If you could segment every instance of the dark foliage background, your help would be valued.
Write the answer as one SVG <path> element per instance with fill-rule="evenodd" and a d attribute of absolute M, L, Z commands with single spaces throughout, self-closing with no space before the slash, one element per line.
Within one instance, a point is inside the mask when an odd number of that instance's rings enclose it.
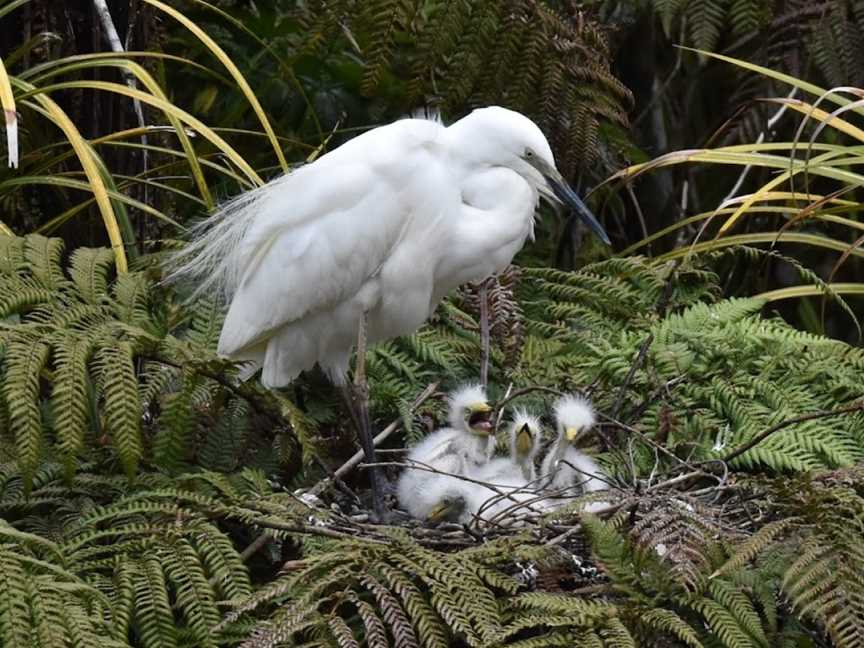
<path fill-rule="evenodd" d="M 856 0 L 506 0 L 106 0 L 125 53 L 112 53 L 94 1 L 0 0 L 0 58 L 10 77 L 20 136 L 20 167 L 0 169 L 0 646 L 706 646 L 864 646 L 864 489 L 860 319 L 863 294 L 859 112 L 851 109 L 830 119 L 812 108 L 822 89 L 846 85 L 853 100 L 864 95 L 864 3 Z M 532 116 L 549 136 L 560 168 L 588 199 L 612 236 L 613 250 L 604 249 L 571 218 L 543 217 L 537 238 L 506 272 L 488 281 L 491 317 L 490 395 L 494 401 L 517 389 L 520 402 L 547 416 L 553 392 L 586 391 L 602 415 L 594 451 L 615 485 L 597 518 L 569 510 L 524 529 L 428 529 L 417 524 L 368 524 L 368 485 L 362 468 L 334 481 L 331 473 L 357 450 L 353 427 L 336 390 L 314 372 L 278 393 L 235 380 L 237 369 L 214 354 L 223 310 L 212 301 L 185 302 L 184 289 L 162 285 L 161 255 L 181 245 L 188 227 L 218 202 L 330 150 L 362 131 L 417 111 L 439 112 L 447 122 L 487 103 L 504 105 Z M 447 390 L 478 375 L 480 348 L 478 286 L 465 286 L 449 297 L 421 331 L 369 350 L 372 425 L 397 431 L 384 443 L 394 454 L 443 422 Z M 762 191 L 730 231 L 714 238 L 731 208 L 723 200 Z M 794 166 L 796 176 L 770 198 L 765 187 Z M 716 57 L 718 53 L 767 67 L 761 73 Z M 802 159 L 834 156 L 805 172 Z M 705 149 L 693 164 L 679 151 Z"/>

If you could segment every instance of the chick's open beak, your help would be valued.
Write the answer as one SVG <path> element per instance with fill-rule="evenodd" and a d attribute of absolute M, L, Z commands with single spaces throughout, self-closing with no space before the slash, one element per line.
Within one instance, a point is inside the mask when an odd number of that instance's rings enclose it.
<path fill-rule="evenodd" d="M 590 210 L 556 169 L 548 165 L 544 164 L 540 170 L 556 197 L 564 204 L 572 208 L 579 217 L 594 233 L 597 237 L 607 245 L 611 245 L 610 239 L 602 226 Z"/>
<path fill-rule="evenodd" d="M 579 433 L 579 429 L 574 427 L 568 427 L 565 431 L 565 436 L 568 442 L 572 442 L 578 437 Z"/>
<path fill-rule="evenodd" d="M 468 418 L 468 425 L 473 431 L 479 434 L 487 435 L 491 434 L 493 430 L 492 415 L 492 407 L 486 403 L 477 403 L 470 406 L 471 413 Z"/>
<path fill-rule="evenodd" d="M 516 448 L 520 455 L 526 455 L 531 451 L 533 444 L 533 440 L 528 424 L 524 424 L 517 433 L 516 442 Z"/>

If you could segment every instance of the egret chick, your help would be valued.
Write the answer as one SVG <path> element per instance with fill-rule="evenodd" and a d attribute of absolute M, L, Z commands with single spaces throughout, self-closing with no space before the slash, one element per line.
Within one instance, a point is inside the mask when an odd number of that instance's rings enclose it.
<path fill-rule="evenodd" d="M 481 501 L 478 511 L 481 518 L 489 519 L 515 505 L 533 500 L 537 496 L 530 484 L 537 478 L 534 460 L 539 450 L 541 426 L 538 419 L 523 410 L 517 410 L 511 423 L 508 427 L 508 436 L 510 456 L 495 459 L 471 472 L 470 476 L 476 480 L 486 482 L 495 488 L 490 488 L 475 484 L 476 488 L 470 489 L 473 497 L 479 497 Z M 521 511 L 523 507 L 515 507 Z"/>
<path fill-rule="evenodd" d="M 488 461 L 494 444 L 492 414 L 492 409 L 488 402 L 485 391 L 480 385 L 468 385 L 451 394 L 449 406 L 449 427 L 442 428 L 431 434 L 411 449 L 406 458 L 407 463 L 414 463 L 453 475 L 464 475 Z M 407 467 L 403 472 L 397 484 L 397 496 L 402 507 L 414 516 L 422 519 L 426 517 L 424 505 L 415 505 L 415 502 L 426 502 L 430 496 L 429 489 L 453 485 L 448 482 L 439 480 L 442 475 L 418 468 Z"/>
<path fill-rule="evenodd" d="M 608 489 L 603 479 L 603 472 L 595 461 L 575 446 L 576 442 L 594 426 L 596 419 L 593 409 L 589 401 L 579 396 L 569 395 L 561 398 L 554 405 L 555 416 L 558 436 L 542 462 L 542 474 L 547 480 L 545 487 L 557 493 L 570 495 L 569 500 L 575 495 Z M 556 502 L 556 506 L 568 502 L 566 500 Z"/>
<path fill-rule="evenodd" d="M 458 478 L 447 475 L 432 475 L 430 479 L 426 480 L 422 489 L 415 490 L 412 497 L 404 499 L 400 498 L 403 508 L 414 518 L 432 523 L 446 522 L 459 523 L 469 523 L 473 516 L 472 511 L 477 509 L 478 504 L 470 489 L 471 484 Z"/>
<path fill-rule="evenodd" d="M 538 417 L 530 414 L 524 410 L 516 410 L 510 428 L 510 448 L 512 460 L 521 468 L 524 479 L 528 482 L 532 482 L 537 478 L 535 463 L 535 459 L 540 449 L 542 430 Z"/>

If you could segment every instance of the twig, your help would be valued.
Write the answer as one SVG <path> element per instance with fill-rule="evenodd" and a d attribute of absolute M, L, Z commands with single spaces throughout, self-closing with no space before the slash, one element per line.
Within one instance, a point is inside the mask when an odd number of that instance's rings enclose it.
<path fill-rule="evenodd" d="M 631 434 L 638 436 L 642 441 L 686 467 L 692 471 L 698 470 L 694 466 L 679 457 L 663 446 L 657 443 L 638 430 L 612 417 L 599 413 L 599 416 L 607 422 Z"/>
<path fill-rule="evenodd" d="M 361 463 L 364 457 L 364 451 L 358 451 L 332 474 L 337 478 L 341 478 Z M 438 387 L 439 383 L 435 382 L 430 384 L 415 398 L 408 411 L 412 412 L 431 396 Z M 401 419 L 396 419 L 377 435 L 373 438 L 373 443 L 376 447 L 391 435 L 394 431 L 398 429 L 401 423 Z M 310 494 L 319 495 L 329 486 L 332 481 L 331 477 L 327 477 L 316 484 L 309 492 Z"/>
<path fill-rule="evenodd" d="M 834 410 L 825 411 L 821 411 L 785 420 L 755 436 L 751 440 L 735 449 L 724 457 L 723 456 L 722 462 L 727 463 L 747 452 L 776 432 L 794 424 L 816 419 L 833 417 L 858 411 L 864 411 L 864 402 L 859 402 L 854 405 Z"/>
<path fill-rule="evenodd" d="M 653 341 L 654 337 L 652 332 L 649 334 L 642 343 L 623 383 L 619 389 L 617 398 L 611 414 L 611 419 L 617 419 L 624 404 L 626 392 L 638 369 L 643 363 L 647 354 L 648 349 Z"/>
<path fill-rule="evenodd" d="M 766 132 L 770 131 L 788 109 L 789 105 L 785 103 L 768 119 L 765 129 L 759 134 L 755 144 L 758 145 L 763 143 L 766 136 Z M 748 164 L 744 168 L 732 188 L 727 195 L 721 202 L 721 206 L 735 198 L 737 193 L 740 189 L 752 169 L 752 165 Z M 799 90 L 794 86 L 785 99 L 793 99 Z"/>
<path fill-rule="evenodd" d="M 151 353 L 138 356 L 143 360 L 157 363 L 181 370 L 190 370 L 195 373 L 215 381 L 236 396 L 246 400 L 257 413 L 280 421 L 285 420 L 278 408 L 270 403 L 268 398 L 256 392 L 244 383 L 236 384 L 221 374 L 210 371 L 199 366 L 192 362 L 186 365 L 168 359 L 160 355 Z"/>
<path fill-rule="evenodd" d="M 266 545 L 269 540 L 274 539 L 266 532 L 262 532 L 255 540 L 246 547 L 240 555 L 241 562 L 245 562 L 253 555 Z"/>
<path fill-rule="evenodd" d="M 356 358 L 356 365 L 353 383 L 345 385 L 343 392 L 348 402 L 348 407 L 354 421 L 361 447 L 367 463 L 374 464 L 376 460 L 375 449 L 369 412 L 369 392 L 365 366 L 366 361 L 367 329 L 368 314 L 363 312 L 358 327 Z M 383 522 L 387 514 L 384 496 L 384 478 L 379 469 L 373 468 L 370 472 L 370 478 L 373 512 L 378 522 Z"/>
<path fill-rule="evenodd" d="M 533 386 L 529 387 L 521 388 L 511 392 L 495 404 L 495 409 L 500 411 L 506 405 L 511 401 L 526 394 L 539 391 L 552 394 L 559 397 L 564 395 L 564 393 L 558 390 L 546 387 L 538 386 Z"/>
<path fill-rule="evenodd" d="M 338 539 L 357 540 L 356 536 L 351 534 L 342 532 L 326 527 L 322 526 L 295 524 L 290 524 L 268 520 L 264 521 L 256 519 L 253 523 L 260 527 L 275 530 L 301 534 L 316 535 Z M 364 536 L 363 541 L 379 544 L 389 544 L 385 540 Z"/>
<path fill-rule="evenodd" d="M 117 31 L 109 9 L 106 0 L 93 0 L 93 4 L 99 17 L 107 41 L 113 52 L 122 54 L 126 51 Z M 136 97 L 133 101 L 133 108 L 139 125 L 142 129 L 147 129 L 141 102 Z M 142 158 L 143 170 L 146 175 L 149 166 L 148 157 L 148 140 L 145 130 L 141 136 L 142 146 Z M 137 84 L 134 76 L 127 68 L 122 68 L 123 75 L 129 88 L 137 90 Z M 147 185 L 144 184 L 144 202 L 147 203 Z"/>
<path fill-rule="evenodd" d="M 480 283 L 478 293 L 480 317 L 481 353 L 480 381 L 483 388 L 486 389 L 488 382 L 488 373 L 490 350 L 489 304 L 488 303 L 487 279 Z"/>

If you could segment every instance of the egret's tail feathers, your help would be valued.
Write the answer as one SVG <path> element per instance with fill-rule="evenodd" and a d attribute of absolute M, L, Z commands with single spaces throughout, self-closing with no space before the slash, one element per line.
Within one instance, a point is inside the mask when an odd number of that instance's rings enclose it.
<path fill-rule="evenodd" d="M 261 210 L 261 203 L 268 198 L 287 176 L 283 176 L 264 185 L 246 192 L 223 204 L 208 218 L 194 226 L 190 232 L 191 241 L 180 251 L 170 256 L 166 265 L 168 272 L 165 283 L 187 282 L 196 286 L 192 295 L 193 299 L 204 294 L 229 301 L 238 287 L 249 260 L 243 253 L 241 244 L 256 216 Z"/>

